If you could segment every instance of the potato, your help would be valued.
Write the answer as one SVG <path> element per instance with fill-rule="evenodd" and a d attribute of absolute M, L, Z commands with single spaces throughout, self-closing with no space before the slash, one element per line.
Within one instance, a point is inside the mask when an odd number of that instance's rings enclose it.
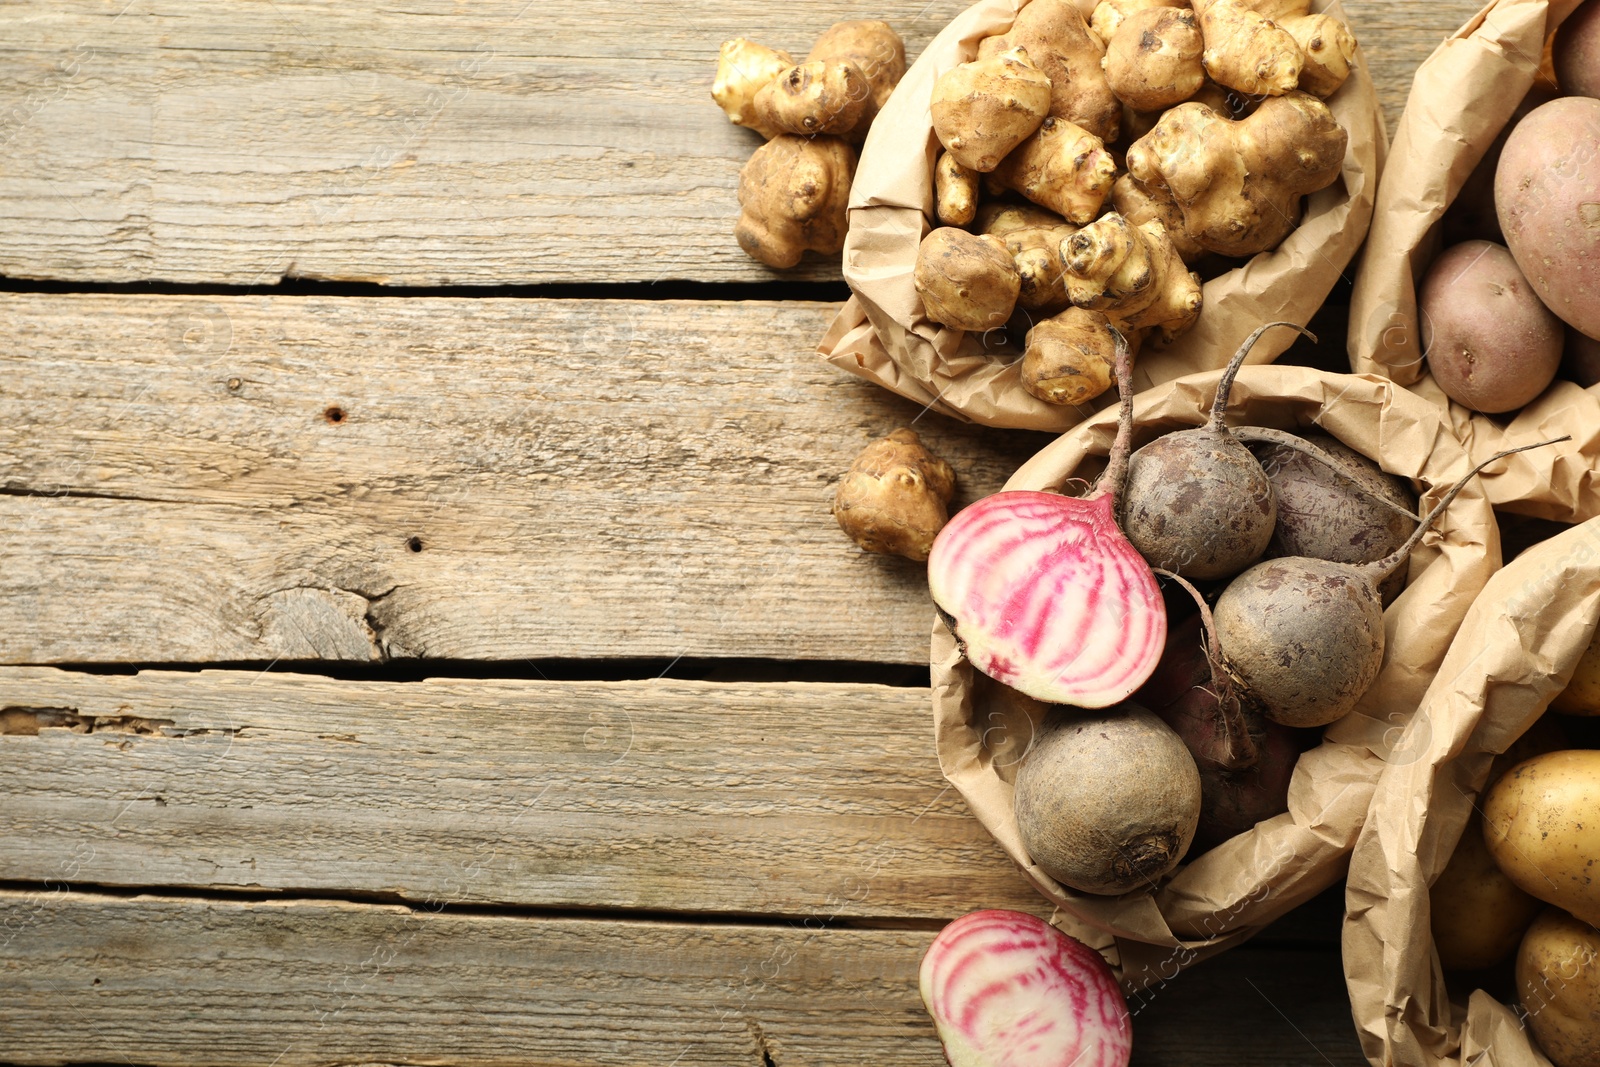
<path fill-rule="evenodd" d="M 1475 969 L 1493 966 L 1511 957 L 1527 928 L 1541 909 L 1542 903 L 1520 889 L 1498 868 L 1484 841 L 1481 818 L 1474 812 L 1465 829 L 1456 850 L 1430 890 L 1432 931 L 1441 965 L 1448 969 Z"/>
<path fill-rule="evenodd" d="M 1565 349 L 1559 375 L 1587 389 L 1600 383 L 1600 339 L 1591 338 L 1568 326 Z"/>
<path fill-rule="evenodd" d="M 1556 33 L 1552 56 L 1558 81 L 1564 93 L 1575 96 L 1600 97 L 1600 0 L 1588 0 L 1563 23 Z"/>
<path fill-rule="evenodd" d="M 1486 793 L 1482 804 L 1485 842 L 1498 867 L 1520 888 L 1534 897 L 1561 907 L 1588 922 L 1600 921 L 1600 870 L 1595 867 L 1600 861 L 1600 750 L 1565 750 L 1538 755 L 1511 768 Z"/>
<path fill-rule="evenodd" d="M 1507 248 L 1485 241 L 1468 241 L 1443 251 L 1424 277 L 1418 296 L 1422 340 L 1429 369 L 1447 396 L 1469 408 L 1489 414 L 1515 410 L 1537 397 L 1553 379 L 1560 363 L 1564 339 L 1562 324 L 1537 298 Z"/>
<path fill-rule="evenodd" d="M 1600 630 L 1597 630 L 1578 662 L 1566 688 L 1552 700 L 1550 710 L 1572 715 L 1589 716 L 1600 715 Z"/>
<path fill-rule="evenodd" d="M 1535 108 L 1511 132 L 1496 171 L 1495 196 L 1498 217 L 1508 247 L 1538 296 L 1556 315 L 1590 337 L 1600 338 L 1600 98 L 1564 97 Z"/>
<path fill-rule="evenodd" d="M 1521 942 L 1516 961 L 1516 985 L 1528 1024 L 1542 1049 L 1557 1067 L 1600 1067 L 1600 934 L 1591 926 L 1556 908 L 1548 908 L 1536 919 Z"/>

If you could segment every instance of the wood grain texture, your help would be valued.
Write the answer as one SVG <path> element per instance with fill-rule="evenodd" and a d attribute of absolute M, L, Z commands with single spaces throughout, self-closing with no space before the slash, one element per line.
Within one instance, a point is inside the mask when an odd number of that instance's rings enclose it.
<path fill-rule="evenodd" d="M 1446 39 L 1485 5 L 1478 0 L 1342 0 L 1342 5 L 1360 43 L 1379 95 L 1388 129 L 1392 133 L 1404 108 L 1416 68 Z"/>
<path fill-rule="evenodd" d="M 810 917 L 947 919 L 986 905 L 1050 913 L 941 776 L 931 743 L 928 690 L 867 685 L 694 683 L 666 680 L 612 683 L 471 680 L 377 683 L 254 672 L 142 672 L 135 676 L 93 676 L 42 668 L 0 669 L 0 881 L 64 878 L 78 884 L 390 896 L 417 904 L 468 903 Z"/>
<path fill-rule="evenodd" d="M 289 278 L 354 279 L 413 285 L 699 280 L 836 279 L 838 263 L 811 257 L 800 270 L 777 275 L 746 257 L 732 240 L 738 170 L 760 141 L 730 125 L 708 97 L 719 43 L 742 35 L 799 53 L 836 18 L 885 18 L 903 34 L 914 57 L 966 0 L 826 0 L 802 5 L 720 0 L 687 6 L 668 0 L 601 0 L 568 7 L 539 0 L 420 0 L 376 9 L 291 0 L 241 5 L 233 0 L 31 0 L 0 8 L 0 217 L 6 222 L 0 272 L 14 277 L 261 284 Z M 1346 5 L 1370 62 L 1391 127 L 1399 116 L 1416 63 L 1478 7 L 1472 0 L 1352 0 Z"/>
<path fill-rule="evenodd" d="M 1048 437 L 981 430 L 938 418 L 821 362 L 811 348 L 834 308 L 831 304 L 1 294 L 10 343 L 0 357 L 0 662 L 252 662 L 399 657 L 490 659 L 711 656 L 925 663 L 932 616 L 922 565 L 858 552 L 829 515 L 834 483 L 866 443 L 912 421 L 957 470 L 963 500 L 991 492 Z"/>
<path fill-rule="evenodd" d="M 112 899 L 45 887 L 35 892 L 0 891 L 0 1041 L 13 1064 L 122 1063 L 158 1067 L 434 1063 L 460 1067 L 715 1064 L 741 1067 L 875 1064 L 935 1067 L 944 1061 L 916 990 L 916 969 L 932 932 L 566 920 L 475 915 L 324 902 L 248 904 L 154 898 Z M 1336 953 L 1246 949 L 1207 962 L 1135 1006 L 1134 1062 L 1138 1067 L 1363 1063 L 1344 1001 Z"/>
<path fill-rule="evenodd" d="M 22 277 L 271 284 L 281 277 L 355 279 L 415 285 L 604 281 L 838 279 L 838 260 L 810 257 L 803 269 L 777 274 L 748 258 L 733 241 L 738 171 L 762 139 L 730 124 L 709 96 L 721 41 L 742 35 L 803 54 L 817 34 L 838 19 L 883 18 L 898 28 L 914 56 L 966 0 L 825 0 L 799 5 L 723 0 L 686 6 L 673 0 L 601 0 L 566 6 L 544 0 L 418 0 L 373 8 L 293 0 L 241 4 L 228 0 L 76 0 L 6 5 L 0 16 L 0 215 L 7 225 L 0 272 Z"/>

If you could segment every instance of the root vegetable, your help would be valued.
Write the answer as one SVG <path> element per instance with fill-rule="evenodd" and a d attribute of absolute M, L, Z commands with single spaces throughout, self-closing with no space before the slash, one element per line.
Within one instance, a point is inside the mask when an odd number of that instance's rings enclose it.
<path fill-rule="evenodd" d="M 1072 305 L 1065 273 L 1060 262 L 1058 251 L 1062 243 L 1076 232 L 1077 228 L 1064 224 L 1048 227 L 1023 227 L 1006 232 L 1002 238 L 1016 265 L 1020 282 L 1018 307 L 1047 317 L 1059 314 Z"/>
<path fill-rule="evenodd" d="M 1206 251 L 1185 232 L 1183 212 L 1164 185 L 1157 185 L 1147 188 L 1134 181 L 1127 173 L 1117 178 L 1112 188 L 1111 201 L 1114 210 L 1136 226 L 1152 221 L 1160 221 L 1168 238 L 1185 263 L 1190 265 L 1204 255 Z"/>
<path fill-rule="evenodd" d="M 1004 188 L 1019 192 L 1030 200 L 1055 212 L 1074 224 L 1083 225 L 1097 217 L 1115 179 L 1116 167 L 1102 140 L 1083 128 L 1064 120 L 1049 118 L 993 170 L 993 178 Z"/>
<path fill-rule="evenodd" d="M 847 224 L 846 208 L 856 161 L 855 151 L 845 142 L 831 137 L 809 138 L 782 133 L 757 150 L 741 171 L 738 194 L 741 213 L 735 232 L 740 246 L 752 257 L 772 267 L 785 268 L 797 265 L 806 249 L 834 256 L 842 250 Z"/>
<path fill-rule="evenodd" d="M 1202 60 L 1206 74 L 1219 85 L 1251 95 L 1281 95 L 1295 89 L 1301 76 L 1303 57 L 1294 36 L 1240 0 L 1213 0 L 1197 10 L 1205 44 Z"/>
<path fill-rule="evenodd" d="M 1551 311 L 1582 333 L 1600 340 L 1600 165 L 1600 98 L 1565 96 L 1536 108 L 1520 121 L 1507 140 L 1495 176 L 1495 203 L 1507 246 L 1535 292 Z"/>
<path fill-rule="evenodd" d="M 1563 92 L 1569 95 L 1600 98 L 1600 3 L 1589 0 L 1577 8 L 1556 31 L 1552 52 L 1552 59 L 1557 80 Z"/>
<path fill-rule="evenodd" d="M 1443 968 L 1472 970 L 1494 966 L 1508 959 L 1516 950 L 1523 934 L 1544 905 L 1521 890 L 1498 868 L 1484 841 L 1481 815 L 1474 810 L 1449 861 L 1430 890 L 1430 923 L 1440 963 Z"/>
<path fill-rule="evenodd" d="M 1017 773 L 1014 797 L 1018 833 L 1032 861 L 1058 882 L 1083 892 L 1114 895 L 1152 886 L 1180 862 L 1193 840 L 1201 808 L 1201 780 L 1196 765 L 1178 735 L 1150 711 L 1129 703 L 1093 715 L 1065 708 L 1051 714 Z"/>
<path fill-rule="evenodd" d="M 1071 308 L 1054 317 L 1040 322 L 1028 332 L 1021 370 L 1022 385 L 1028 393 L 1045 402 L 1060 405 L 1083 404 L 1103 394 L 1113 382 L 1117 332 L 1104 314 L 1079 308 Z"/>
<path fill-rule="evenodd" d="M 1512 254 L 1503 246 L 1484 241 L 1471 241 L 1449 248 L 1439 255 L 1424 277 L 1418 293 L 1419 316 L 1427 365 L 1439 387 L 1452 399 L 1474 410 L 1492 414 L 1513 411 L 1532 401 L 1549 386 L 1559 368 L 1564 344 L 1563 323 L 1539 300 Z"/>
<path fill-rule="evenodd" d="M 1261 721 L 1258 713 L 1248 712 L 1247 719 L 1253 726 L 1260 722 L 1261 732 L 1257 742 L 1258 758 L 1250 767 L 1237 769 L 1209 768 L 1201 770 L 1202 806 L 1194 844 L 1195 849 L 1208 849 L 1249 830 L 1259 823 L 1288 811 L 1288 792 L 1301 749 L 1294 731 L 1275 723 Z"/>
<path fill-rule="evenodd" d="M 1031 228 L 1051 228 L 1067 225 L 1066 220 L 1056 213 L 1029 203 L 1009 203 L 991 200 L 980 204 L 975 216 L 973 228 L 976 233 L 1004 236 L 1016 230 Z"/>
<path fill-rule="evenodd" d="M 1060 245 L 1060 257 L 1066 273 L 1066 288 L 1073 305 L 1093 310 L 1103 310 L 1114 307 L 1124 311 L 1141 309 L 1145 302 L 1133 299 L 1149 290 L 1155 275 L 1150 250 L 1142 234 L 1122 216 L 1113 212 L 1103 216 L 1073 234 Z"/>
<path fill-rule="evenodd" d="M 1508 455 L 1555 442 L 1541 442 L 1502 452 L 1483 461 L 1448 491 L 1399 549 L 1377 562 L 1357 565 L 1296 557 L 1277 558 L 1255 565 L 1228 584 L 1217 601 L 1214 613 L 1219 642 L 1230 667 L 1271 720 L 1293 727 L 1320 726 L 1335 721 L 1351 711 L 1380 671 L 1385 645 L 1379 584 L 1402 566 L 1430 526 L 1479 470 Z"/>
<path fill-rule="evenodd" d="M 1600 339 L 1591 338 L 1568 326 L 1559 375 L 1587 389 L 1600 383 Z"/>
<path fill-rule="evenodd" d="M 978 203 L 978 177 L 976 172 L 964 166 L 949 153 L 945 152 L 940 155 L 935 172 L 936 214 L 939 221 L 946 226 L 964 226 L 974 220 Z"/>
<path fill-rule="evenodd" d="M 1600 1014 L 1600 934 L 1592 925 L 1556 908 L 1548 908 L 1533 922 L 1519 946 L 1515 970 L 1518 994 L 1526 1022 L 1541 1049 L 1557 1067 L 1591 1067 L 1600 1062 L 1600 1029 L 1595 1026 Z"/>
<path fill-rule="evenodd" d="M 1119 425 L 1106 468 L 1093 489 L 1082 498 L 1035 491 L 1006 491 L 983 499 L 959 512 L 938 536 L 929 559 L 929 587 L 933 598 L 967 658 L 977 670 L 1036 699 L 1085 707 L 1106 707 L 1125 699 L 1147 679 L 1159 660 L 1166 635 L 1166 611 L 1152 571 L 1119 530 L 1115 517 L 1126 474 L 1132 431 L 1131 366 L 1126 343 L 1118 343 L 1115 363 L 1121 403 Z"/>
<path fill-rule="evenodd" d="M 1100 0 L 1090 16 L 1090 27 L 1101 41 L 1109 43 L 1128 16 L 1138 11 L 1159 7 L 1180 9 L 1188 6 L 1185 0 Z"/>
<path fill-rule="evenodd" d="M 1299 223 L 1302 196 L 1329 186 L 1338 177 L 1349 137 L 1323 102 L 1308 94 L 1296 91 L 1265 100 L 1253 113 L 1235 122 L 1222 117 L 1203 104 L 1185 103 L 1167 111 L 1152 131 L 1127 150 L 1128 173 L 1147 188 L 1164 184 L 1184 213 L 1186 233 L 1206 249 L 1228 256 L 1247 256 L 1274 248 Z"/>
<path fill-rule="evenodd" d="M 914 287 L 922 299 L 928 319 L 954 329 L 980 331 L 1003 326 L 1011 315 L 1019 293 L 1020 279 L 1012 256 L 999 238 L 987 235 L 974 235 L 954 227 L 941 227 L 930 232 L 920 244 L 914 275 Z"/>
<path fill-rule="evenodd" d="M 1275 556 L 1300 556 L 1354 564 L 1374 562 L 1397 550 L 1416 528 L 1416 520 L 1401 512 L 1413 512 L 1417 506 L 1416 495 L 1404 479 L 1385 473 L 1375 462 L 1326 434 L 1306 434 L 1305 440 L 1323 452 L 1339 473 L 1301 451 L 1272 445 L 1259 446 L 1254 449 L 1272 486 L 1278 515 L 1268 553 Z M 1397 573 L 1380 587 L 1386 605 L 1403 587 L 1403 574 Z M 1391 502 L 1392 508 L 1377 502 L 1374 496 Z"/>
<path fill-rule="evenodd" d="M 1130 462 L 1122 520 L 1128 539 L 1151 564 L 1198 581 L 1230 577 L 1259 559 L 1265 551 L 1275 526 L 1276 508 L 1268 478 L 1249 449 L 1230 433 L 1224 418 L 1234 377 L 1254 342 L 1272 325 L 1301 329 L 1291 323 L 1271 323 L 1257 329 L 1242 344 L 1218 382 L 1210 418 L 1205 426 L 1163 435 L 1135 452 Z"/>
<path fill-rule="evenodd" d="M 1170 629 L 1160 664 L 1132 701 L 1151 710 L 1177 733 L 1202 773 L 1217 769 L 1242 769 L 1256 763 L 1259 754 L 1249 719 L 1235 686 L 1220 663 L 1214 639 L 1210 610 L 1202 598 L 1195 596 L 1202 611 Z"/>
<path fill-rule="evenodd" d="M 754 102 L 759 92 L 794 63 L 789 52 L 769 48 L 743 38 L 736 38 L 723 43 L 720 50 L 718 67 L 712 89 L 713 98 L 733 123 L 753 129 L 769 139 L 780 131 L 764 124 L 757 119 Z"/>
<path fill-rule="evenodd" d="M 1346 24 L 1328 13 L 1318 13 L 1284 18 L 1278 25 L 1293 37 L 1302 54 L 1303 64 L 1298 81 L 1298 88 L 1322 99 L 1328 98 L 1342 86 L 1350 74 L 1356 55 L 1356 40 Z"/>
<path fill-rule="evenodd" d="M 1118 102 L 1106 84 L 1100 63 L 1105 53 L 1103 40 L 1093 34 L 1074 0 L 1031 0 L 1018 14 L 1009 32 L 1003 36 L 988 38 L 980 44 L 979 56 L 1014 47 L 1023 47 L 1037 67 L 1049 78 L 1052 94 L 1048 115 L 1053 118 L 1078 125 L 1109 144 L 1116 139 L 1120 117 Z"/>
<path fill-rule="evenodd" d="M 1127 1067 L 1131 1051 L 1131 1023 L 1123 993 L 1100 954 L 1034 916 L 1012 911 L 988 910 L 968 914 L 946 926 L 930 945 L 919 970 L 920 997 L 933 1020 L 951 1067 Z"/>
<path fill-rule="evenodd" d="M 1565 714 L 1581 716 L 1600 716 L 1600 629 L 1597 629 L 1578 661 L 1565 689 L 1552 700 L 1549 709 Z"/>
<path fill-rule="evenodd" d="M 872 93 L 871 111 L 873 115 L 881 109 L 906 71 L 906 60 L 903 40 L 888 23 L 878 20 L 852 20 L 835 23 L 818 37 L 807 57 L 808 62 L 821 60 L 833 63 L 851 63 L 865 76 Z"/>
<path fill-rule="evenodd" d="M 1168 7 L 1152 7 L 1130 13 L 1109 41 L 1102 64 L 1108 88 L 1125 104 L 1138 111 L 1159 111 L 1184 101 L 1200 89 L 1206 76 L 1200 59 L 1204 43 L 1193 11 Z"/>
<path fill-rule="evenodd" d="M 934 539 L 948 520 L 947 509 L 954 492 L 954 473 L 948 464 L 924 448 L 915 432 L 905 427 L 868 446 L 854 461 L 837 488 L 832 511 L 842 530 L 859 546 L 869 552 L 899 555 L 917 561 L 926 560 Z"/>
<path fill-rule="evenodd" d="M 1538 755 L 1509 769 L 1483 795 L 1484 840 L 1499 867 L 1524 892 L 1567 911 L 1590 924 L 1600 920 L 1600 882 L 1593 877 L 1593 857 L 1600 853 L 1600 789 L 1600 750 L 1565 750 Z"/>
<path fill-rule="evenodd" d="M 755 115 L 763 127 L 800 135 L 847 135 L 870 122 L 871 90 L 866 78 L 853 63 L 832 63 L 820 61 L 811 61 L 787 68 L 759 91 L 754 100 Z"/>
<path fill-rule="evenodd" d="M 1190 328 L 1197 320 L 1202 306 L 1203 292 L 1199 275 L 1189 270 L 1177 248 L 1160 220 L 1149 220 L 1136 227 L 1149 248 L 1154 277 L 1146 293 L 1148 299 L 1141 298 L 1142 308 L 1133 311 L 1116 306 L 1110 313 L 1120 317 L 1130 329 L 1141 330 L 1159 328 L 1163 339 L 1169 342 Z"/>
<path fill-rule="evenodd" d="M 1050 102 L 1050 79 L 1031 62 L 1025 50 L 1014 48 L 999 54 L 957 66 L 940 77 L 934 86 L 931 109 L 934 130 L 943 147 L 963 166 L 981 173 L 992 172 L 1004 157 L 1038 130 L 1048 113 Z"/>

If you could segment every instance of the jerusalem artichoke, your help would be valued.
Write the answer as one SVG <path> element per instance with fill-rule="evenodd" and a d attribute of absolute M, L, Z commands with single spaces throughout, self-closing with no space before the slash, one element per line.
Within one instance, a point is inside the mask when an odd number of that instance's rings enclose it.
<path fill-rule="evenodd" d="M 1197 11 L 1205 45 L 1202 60 L 1206 74 L 1220 85 L 1251 95 L 1280 95 L 1297 87 L 1303 63 L 1300 48 L 1290 33 L 1240 0 L 1213 0 Z"/>
<path fill-rule="evenodd" d="M 947 151 L 940 155 L 935 172 L 936 215 L 939 221 L 948 226 L 963 226 L 972 222 L 977 210 L 978 198 L 978 177 L 977 172 L 965 167 Z"/>
<path fill-rule="evenodd" d="M 1184 214 L 1184 231 L 1204 248 L 1228 256 L 1249 256 L 1275 247 L 1299 222 L 1302 195 L 1330 186 L 1340 175 L 1348 136 L 1323 102 L 1306 93 L 1295 91 L 1265 100 L 1253 114 L 1233 123 L 1201 104 L 1185 103 L 1168 111 L 1151 131 L 1127 150 L 1128 173 L 1148 190 L 1164 184 Z M 1215 7 L 1233 0 L 1215 0 Z"/>
<path fill-rule="evenodd" d="M 1325 100 L 1339 89 L 1348 78 L 1356 53 L 1356 41 L 1348 27 L 1338 19 L 1325 13 L 1284 18 L 1279 25 L 1294 38 L 1302 53 L 1304 60 L 1298 83 L 1298 88 Z"/>
<path fill-rule="evenodd" d="M 1120 101 L 1139 112 L 1159 111 L 1184 101 L 1200 89 L 1206 78 L 1201 59 L 1204 43 L 1193 11 L 1166 7 L 1152 7 L 1130 13 L 1108 43 L 1102 64 L 1107 84 Z"/>
<path fill-rule="evenodd" d="M 736 38 L 724 42 L 720 49 L 718 67 L 712 89 L 713 98 L 733 123 L 753 129 L 769 139 L 779 131 L 759 123 L 753 105 L 758 93 L 794 63 L 788 52 L 769 48 L 744 38 Z"/>
<path fill-rule="evenodd" d="M 930 232 L 921 242 L 913 275 L 914 288 L 923 300 L 925 314 L 932 321 L 956 330 L 981 331 L 1004 326 L 1011 315 L 1019 293 L 1020 279 L 1013 258 L 999 238 L 988 235 L 974 235 L 953 227 L 941 227 Z"/>
<path fill-rule="evenodd" d="M 757 150 L 741 171 L 738 194 L 741 213 L 735 232 L 739 244 L 751 257 L 779 269 L 796 265 L 806 249 L 829 255 L 841 252 L 847 227 L 846 206 L 857 157 L 850 145 L 837 138 L 821 136 L 811 138 L 781 133 Z"/>
<path fill-rule="evenodd" d="M 948 520 L 948 506 L 954 492 L 954 473 L 948 463 L 927 451 L 914 431 L 905 427 L 870 445 L 858 455 L 837 487 L 832 511 L 842 530 L 865 551 L 899 555 L 918 561 L 926 560 L 936 535 Z"/>
<path fill-rule="evenodd" d="M 979 42 L 980 59 L 1014 47 L 1024 47 L 1034 64 L 1047 76 L 1051 85 L 1050 117 L 1079 125 L 1108 143 L 1116 139 L 1121 112 L 1099 66 L 1106 50 L 1103 41 L 1092 32 L 1074 0 L 1031 0 L 1018 14 L 1008 33 Z"/>
<path fill-rule="evenodd" d="M 960 65 L 944 73 L 934 85 L 931 109 L 934 131 L 948 153 L 964 166 L 980 173 L 992 172 L 1002 159 L 1038 129 L 1050 108 L 1051 83 L 1019 47 Z"/>
<path fill-rule="evenodd" d="M 1116 166 L 1100 139 L 1081 127 L 1062 119 L 1048 118 L 1035 133 L 1008 155 L 993 172 L 994 179 L 1003 187 L 1014 190 L 1076 224 L 1085 224 L 1097 216 L 1115 178 Z"/>
<path fill-rule="evenodd" d="M 1116 350 L 1116 340 L 1113 323 L 1099 312 L 1073 307 L 1052 318 L 1041 321 L 1028 332 L 1020 376 L 1023 387 L 1031 395 L 1047 403 L 1062 405 L 1084 404 L 1106 392 L 1114 381 Z M 1137 347 L 1136 335 L 1128 338 L 1130 348 Z"/>

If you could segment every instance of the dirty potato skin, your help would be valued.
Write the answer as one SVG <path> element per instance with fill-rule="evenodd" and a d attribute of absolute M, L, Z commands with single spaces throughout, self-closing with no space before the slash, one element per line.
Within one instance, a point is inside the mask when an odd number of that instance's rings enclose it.
<path fill-rule="evenodd" d="M 1231 668 L 1245 682 L 1270 720 L 1294 727 L 1322 726 L 1346 715 L 1369 687 L 1381 668 L 1385 643 L 1381 605 L 1364 576 L 1347 565 L 1303 558 L 1271 559 L 1247 570 L 1224 589 L 1213 612 L 1218 639 Z"/>
<path fill-rule="evenodd" d="M 1564 909 L 1588 923 L 1600 922 L 1600 750 L 1565 750 L 1538 755 L 1511 768 L 1488 790 L 1483 801 L 1485 841 L 1497 864 L 1516 885 L 1533 896 Z"/>
<path fill-rule="evenodd" d="M 1271 538 L 1276 520 L 1276 506 L 1268 478 L 1247 448 L 1232 438 L 1214 435 L 1209 447 L 1198 447 L 1182 433 L 1165 435 L 1138 449 L 1130 459 L 1122 525 L 1129 539 L 1152 565 L 1175 571 L 1192 580 L 1210 580 L 1228 577 L 1261 557 Z M 1224 483 L 1235 488 L 1225 500 L 1204 487 Z M 1182 518 L 1181 531 L 1172 520 Z"/>
<path fill-rule="evenodd" d="M 1523 938 L 1516 960 L 1516 986 L 1528 1023 L 1541 1049 L 1557 1067 L 1600 1067 L 1600 931 L 1556 908 L 1548 908 L 1536 919 Z"/>
<path fill-rule="evenodd" d="M 1085 892 L 1114 895 L 1149 886 L 1177 865 L 1192 842 L 1200 814 L 1201 784 L 1197 767 L 1178 735 L 1150 711 L 1129 703 L 1102 711 L 1060 710 L 1048 718 L 1016 777 L 1015 808 L 1021 839 L 1034 863 L 1062 884 Z"/>

